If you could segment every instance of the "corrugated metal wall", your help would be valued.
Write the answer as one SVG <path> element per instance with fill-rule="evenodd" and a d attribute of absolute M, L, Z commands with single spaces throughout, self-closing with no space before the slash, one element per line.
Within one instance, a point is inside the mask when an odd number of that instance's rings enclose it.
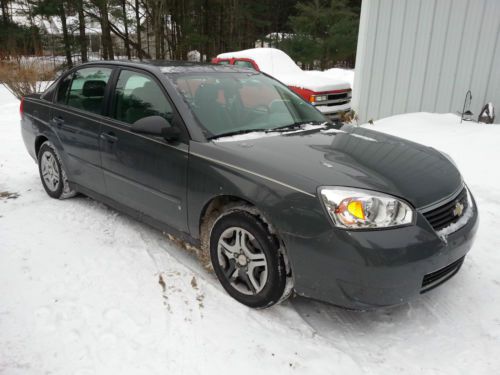
<path fill-rule="evenodd" d="M 372 119 L 378 119 L 396 114 L 421 111 L 445 113 L 461 111 L 467 90 L 472 90 L 472 109 L 476 118 L 483 104 L 492 101 L 500 118 L 500 0 L 363 0 L 362 6 L 353 94 L 353 106 L 362 122 Z"/>

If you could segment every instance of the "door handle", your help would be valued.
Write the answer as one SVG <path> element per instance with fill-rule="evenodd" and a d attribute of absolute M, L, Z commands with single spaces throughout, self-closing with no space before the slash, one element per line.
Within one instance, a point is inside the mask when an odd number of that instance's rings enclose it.
<path fill-rule="evenodd" d="M 106 141 L 110 143 L 114 143 L 118 141 L 118 137 L 112 132 L 107 132 L 109 133 L 101 133 L 100 136 L 101 139 Z"/>
<path fill-rule="evenodd" d="M 57 116 L 53 118 L 53 121 L 56 126 L 60 128 L 61 127 L 62 127 L 64 123 L 64 119 L 60 116 Z"/>

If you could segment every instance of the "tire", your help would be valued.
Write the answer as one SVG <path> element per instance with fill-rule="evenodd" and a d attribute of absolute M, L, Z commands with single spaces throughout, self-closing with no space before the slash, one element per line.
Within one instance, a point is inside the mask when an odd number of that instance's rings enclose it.
<path fill-rule="evenodd" d="M 232 211 L 222 215 L 216 220 L 210 235 L 210 255 L 213 268 L 220 282 L 229 295 L 241 303 L 253 308 L 266 308 L 280 302 L 285 292 L 286 282 L 286 269 L 284 261 L 279 249 L 279 243 L 268 231 L 265 225 L 252 214 L 242 211 Z"/>
<path fill-rule="evenodd" d="M 66 174 L 63 168 L 59 157 L 53 145 L 48 140 L 41 145 L 37 156 L 40 178 L 43 186 L 47 194 L 51 197 L 57 199 L 64 199 L 72 197 L 76 195 L 75 191 L 71 189 L 68 183 Z"/>

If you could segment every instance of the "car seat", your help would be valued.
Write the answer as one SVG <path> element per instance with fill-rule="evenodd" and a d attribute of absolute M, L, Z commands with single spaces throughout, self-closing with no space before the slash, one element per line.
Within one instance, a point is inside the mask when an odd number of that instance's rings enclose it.
<path fill-rule="evenodd" d="M 230 116 L 228 114 L 224 105 L 218 101 L 218 95 L 221 88 L 218 84 L 201 84 L 195 94 L 193 110 L 194 110 L 196 116 L 209 131 L 214 134 L 219 134 L 228 128 L 228 124 L 232 123 Z M 233 127 L 229 124 L 229 128 Z"/>
<path fill-rule="evenodd" d="M 84 82 L 82 89 L 82 106 L 84 110 L 94 113 L 100 114 L 105 91 L 106 83 L 105 81 L 97 80 L 88 80 Z"/>

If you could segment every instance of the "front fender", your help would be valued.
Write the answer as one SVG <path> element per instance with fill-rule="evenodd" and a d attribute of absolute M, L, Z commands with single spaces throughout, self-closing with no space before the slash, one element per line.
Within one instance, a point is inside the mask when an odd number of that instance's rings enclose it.
<path fill-rule="evenodd" d="M 221 195 L 233 196 L 252 203 L 270 222 L 278 233 L 284 234 L 289 233 L 306 238 L 315 236 L 331 228 L 331 225 L 325 215 L 319 199 L 314 195 L 299 190 L 275 180 L 270 176 L 261 176 L 233 165 L 229 162 L 224 160 L 217 160 L 207 153 L 202 144 L 194 143 L 190 148 L 188 179 L 189 183 L 188 194 L 188 223 L 191 236 L 199 239 L 199 229 L 200 217 L 205 206 L 214 198 Z"/>

